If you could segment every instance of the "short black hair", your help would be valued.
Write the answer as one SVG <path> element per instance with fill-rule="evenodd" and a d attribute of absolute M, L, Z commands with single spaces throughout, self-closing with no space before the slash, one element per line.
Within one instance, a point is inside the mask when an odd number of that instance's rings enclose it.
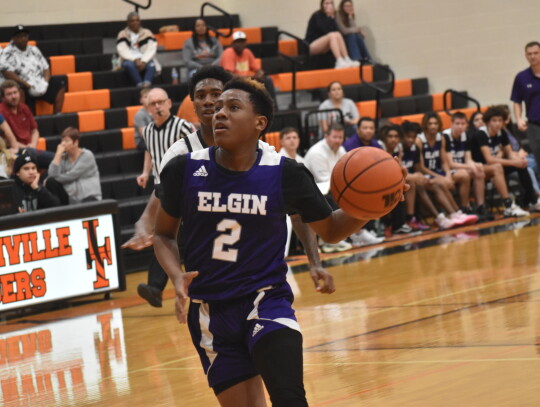
<path fill-rule="evenodd" d="M 412 122 L 407 120 L 403 122 L 401 126 L 404 134 L 407 133 L 415 132 L 417 134 L 421 133 L 421 128 L 419 124 L 415 122 Z"/>
<path fill-rule="evenodd" d="M 361 117 L 357 123 L 357 128 L 359 128 L 363 122 L 371 122 L 375 124 L 375 120 L 373 118 L 365 116 L 366 117 Z"/>
<path fill-rule="evenodd" d="M 455 112 L 451 115 L 451 120 L 452 122 L 457 119 L 461 119 L 467 121 L 467 117 L 463 112 L 459 111 Z"/>
<path fill-rule="evenodd" d="M 491 119 L 495 117 L 501 117 L 504 121 L 506 114 L 506 113 L 504 109 L 499 106 L 491 106 L 484 112 L 483 116 L 483 120 L 487 125 Z"/>
<path fill-rule="evenodd" d="M 528 43 L 527 43 L 525 47 L 525 51 L 526 50 L 529 48 L 536 46 L 540 47 L 540 42 L 536 41 L 532 41 Z"/>
<path fill-rule="evenodd" d="M 235 77 L 226 83 L 222 92 L 232 89 L 236 89 L 244 91 L 248 93 L 250 102 L 252 103 L 253 109 L 257 114 L 267 117 L 267 126 L 261 131 L 260 136 L 264 135 L 268 130 L 273 122 L 274 114 L 274 103 L 270 95 L 262 83 L 253 79 L 241 77 Z"/>
<path fill-rule="evenodd" d="M 194 101 L 194 94 L 196 86 L 199 82 L 205 79 L 215 79 L 222 82 L 224 85 L 232 79 L 233 75 L 220 66 L 216 65 L 208 65 L 200 68 L 193 74 L 188 83 L 189 93 L 190 99 Z"/>
<path fill-rule="evenodd" d="M 404 135 L 404 132 L 401 126 L 393 124 L 383 126 L 380 130 L 380 136 L 379 138 L 384 141 L 388 135 L 389 131 L 396 131 L 398 134 L 399 139 L 403 139 Z"/>

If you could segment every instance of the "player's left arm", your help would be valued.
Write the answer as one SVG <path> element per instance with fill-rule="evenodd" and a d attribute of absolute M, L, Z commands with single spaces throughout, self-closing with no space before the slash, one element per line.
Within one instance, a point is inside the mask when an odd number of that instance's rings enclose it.
<path fill-rule="evenodd" d="M 296 214 L 290 216 L 294 232 L 302 244 L 306 252 L 310 267 L 310 274 L 315 286 L 316 290 L 322 293 L 333 293 L 335 290 L 335 286 L 333 277 L 322 265 L 318 250 L 317 237 L 315 233 L 307 224 L 303 223 L 300 216 Z"/>

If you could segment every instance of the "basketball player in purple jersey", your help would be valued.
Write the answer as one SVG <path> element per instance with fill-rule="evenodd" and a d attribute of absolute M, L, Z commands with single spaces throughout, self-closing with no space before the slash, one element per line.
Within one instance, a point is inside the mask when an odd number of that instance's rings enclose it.
<path fill-rule="evenodd" d="M 175 285 L 177 318 L 182 323 L 188 323 L 193 342 L 198 352 L 209 383 L 223 407 L 260 407 L 266 405 L 263 387 L 264 382 L 274 406 L 307 406 L 303 383 L 302 336 L 292 308 L 293 296 L 285 278 L 287 268 L 284 259 L 286 232 L 285 213 L 297 213 L 326 241 L 337 242 L 362 227 L 367 220 L 354 219 L 340 210 L 332 211 L 305 167 L 272 151 L 257 149 L 259 136 L 266 131 L 273 117 L 273 102 L 263 86 L 249 79 L 235 79 L 226 85 L 217 103 L 213 119 L 214 139 L 216 146 L 172 159 L 162 170 L 159 194 L 161 201 L 155 228 L 154 248 L 159 260 Z M 187 272 L 181 269 L 176 236 L 181 219 L 185 228 L 186 244 L 184 264 Z M 189 312 L 186 305 L 188 295 L 190 299 Z"/>

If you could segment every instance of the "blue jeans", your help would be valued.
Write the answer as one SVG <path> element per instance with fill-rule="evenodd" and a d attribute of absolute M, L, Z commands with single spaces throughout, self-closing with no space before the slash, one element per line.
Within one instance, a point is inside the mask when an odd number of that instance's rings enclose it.
<path fill-rule="evenodd" d="M 144 82 L 151 84 L 155 73 L 155 66 L 153 61 L 148 62 L 144 71 L 140 72 L 133 61 L 123 61 L 122 66 L 128 74 L 131 79 L 136 85 L 140 86 Z M 141 78 L 141 73 L 144 72 L 144 78 Z"/>
<path fill-rule="evenodd" d="M 370 59 L 372 58 L 365 44 L 363 37 L 358 33 L 348 34 L 344 36 L 347 46 L 350 58 L 353 60 Z"/>

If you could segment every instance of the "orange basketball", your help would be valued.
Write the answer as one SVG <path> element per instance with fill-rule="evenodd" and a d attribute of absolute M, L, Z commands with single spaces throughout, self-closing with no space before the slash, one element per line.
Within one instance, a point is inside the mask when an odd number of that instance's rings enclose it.
<path fill-rule="evenodd" d="M 332 195 L 341 209 L 351 216 L 357 218 L 379 218 L 390 212 L 402 198 L 404 184 L 401 167 L 391 155 L 381 149 L 373 147 L 359 147 L 349 152 L 338 161 L 333 170 L 331 178 L 331 189 Z"/>

